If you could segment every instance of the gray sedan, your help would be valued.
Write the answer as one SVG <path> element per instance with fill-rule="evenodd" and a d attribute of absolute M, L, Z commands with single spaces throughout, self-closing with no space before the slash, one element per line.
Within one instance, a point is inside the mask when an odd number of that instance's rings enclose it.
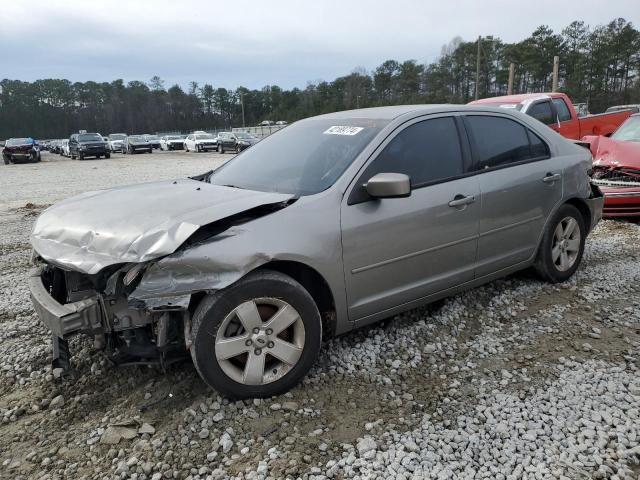
<path fill-rule="evenodd" d="M 598 189 L 589 183 L 590 154 L 529 116 L 492 107 L 425 105 L 389 107 L 340 112 L 299 121 L 259 142 L 216 170 L 195 177 L 90 192 L 61 202 L 44 211 L 36 221 L 31 238 L 36 266 L 29 280 L 35 310 L 52 332 L 55 366 L 69 368 L 68 336 L 85 332 L 117 362 L 170 363 L 189 354 L 205 383 L 233 398 L 266 397 L 287 391 L 302 379 L 320 353 L 322 335 L 336 335 L 532 266 L 548 282 L 562 282 L 571 277 L 580 264 L 587 235 L 600 219 L 603 199 Z"/>

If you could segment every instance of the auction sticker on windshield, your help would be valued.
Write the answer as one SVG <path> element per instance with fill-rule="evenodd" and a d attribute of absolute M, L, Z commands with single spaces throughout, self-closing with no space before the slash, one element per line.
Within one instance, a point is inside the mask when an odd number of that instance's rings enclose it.
<path fill-rule="evenodd" d="M 346 126 L 332 126 L 324 132 L 324 134 L 339 135 L 346 135 L 351 136 L 355 135 L 364 129 L 364 127 Z"/>

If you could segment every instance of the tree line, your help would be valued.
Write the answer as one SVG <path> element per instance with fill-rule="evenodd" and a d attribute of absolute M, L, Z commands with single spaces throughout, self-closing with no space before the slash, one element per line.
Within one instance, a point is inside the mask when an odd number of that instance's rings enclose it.
<path fill-rule="evenodd" d="M 560 56 L 559 88 L 570 95 L 575 102 L 587 102 L 592 113 L 597 113 L 614 104 L 640 103 L 640 31 L 622 17 L 605 24 L 592 27 L 576 20 L 558 33 L 546 26 L 540 26 L 528 37 L 518 43 L 507 43 L 492 35 L 469 42 L 457 37 L 443 47 L 439 58 L 431 64 L 421 64 L 413 60 L 387 60 L 370 73 L 361 67 L 335 80 L 310 83 L 304 88 L 283 89 L 275 85 L 253 90 L 242 87 L 235 89 L 217 88 L 207 83 L 190 82 L 186 90 L 177 84 L 165 89 L 165 82 L 156 75 L 148 81 L 74 82 L 63 79 L 46 79 L 29 82 L 5 79 L 0 82 L 0 138 L 29 135 L 38 138 L 63 138 L 82 128 L 103 133 L 122 132 L 132 133 L 227 129 L 231 127 L 255 125 L 264 119 L 293 121 L 301 118 L 339 110 L 396 104 L 427 103 L 465 103 L 473 99 L 477 90 L 479 98 L 507 94 L 509 63 L 515 63 L 514 93 L 551 91 L 553 56 Z M 476 76 L 478 52 L 480 60 L 478 82 Z"/>

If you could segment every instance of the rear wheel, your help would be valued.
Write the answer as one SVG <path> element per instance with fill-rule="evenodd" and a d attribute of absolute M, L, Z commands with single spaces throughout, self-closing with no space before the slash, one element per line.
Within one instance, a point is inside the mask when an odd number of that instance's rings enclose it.
<path fill-rule="evenodd" d="M 219 153 L 223 154 L 224 152 L 224 147 L 222 143 L 218 143 L 217 149 L 218 153 Z"/>
<path fill-rule="evenodd" d="M 106 153 L 105 155 L 105 159 L 109 159 L 110 157 L 110 153 Z"/>
<path fill-rule="evenodd" d="M 566 204 L 558 210 L 545 229 L 535 265 L 535 269 L 542 278 L 553 283 L 563 282 L 570 278 L 578 268 L 582 258 L 587 234 L 583 217 L 576 207 Z"/>
<path fill-rule="evenodd" d="M 196 368 L 206 383 L 224 395 L 234 398 L 267 397 L 286 392 L 298 383 L 311 368 L 319 352 L 321 339 L 321 322 L 317 306 L 308 292 L 295 280 L 278 272 L 264 270 L 252 273 L 229 287 L 204 298 L 194 313 L 192 333 L 193 343 L 191 353 Z"/>
<path fill-rule="evenodd" d="M 85 158 L 83 153 L 80 152 L 78 155 L 79 160 L 84 160 L 84 158 Z"/>

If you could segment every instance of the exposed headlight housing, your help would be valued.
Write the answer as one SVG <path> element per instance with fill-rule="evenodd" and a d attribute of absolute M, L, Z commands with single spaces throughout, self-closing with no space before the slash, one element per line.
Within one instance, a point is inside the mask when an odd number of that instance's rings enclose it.
<path fill-rule="evenodd" d="M 125 275 L 123 279 L 124 286 L 127 286 L 134 282 L 141 272 L 145 269 L 146 265 L 143 263 L 139 263 L 130 268 Z"/>

